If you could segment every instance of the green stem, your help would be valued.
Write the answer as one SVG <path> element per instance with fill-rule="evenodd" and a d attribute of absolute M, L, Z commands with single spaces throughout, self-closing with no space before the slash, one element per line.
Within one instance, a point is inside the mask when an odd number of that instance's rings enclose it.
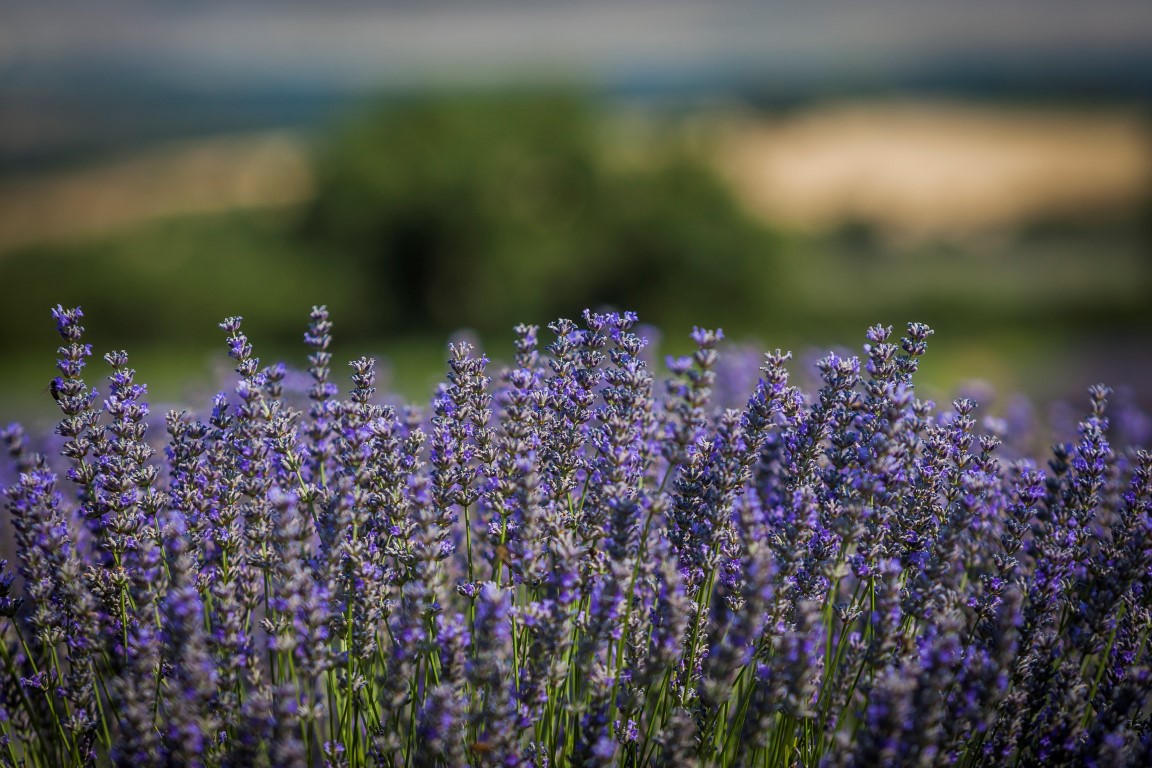
<path fill-rule="evenodd" d="M 18 685 L 23 705 L 36 734 L 38 744 L 43 750 L 48 743 L 40 729 L 40 724 L 32 703 L 23 685 Z M 20 676 L 17 672 L 6 641 L 0 637 L 0 650 L 3 654 L 4 660 L 9 672 L 10 680 L 19 681 Z M 35 663 L 29 655 L 30 660 L 35 671 Z M 26 648 L 21 637 L 21 644 Z"/>
<path fill-rule="evenodd" d="M 1091 720 L 1092 708 L 1092 703 L 1108 664 L 1109 657 L 1115 641 L 1119 625 L 1125 614 L 1127 606 L 1127 602 L 1122 602 L 1112 628 L 1107 646 L 1101 656 L 1095 677 L 1086 701 L 1087 705 L 1081 728 L 1086 728 Z"/>

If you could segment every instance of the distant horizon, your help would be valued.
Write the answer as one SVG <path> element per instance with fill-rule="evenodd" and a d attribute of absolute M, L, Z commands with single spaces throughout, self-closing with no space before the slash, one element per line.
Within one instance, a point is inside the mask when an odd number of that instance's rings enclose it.
<path fill-rule="evenodd" d="M 612 81 L 627 72 L 721 71 L 769 74 L 782 81 L 854 78 L 863 74 L 881 80 L 946 61 L 1023 68 L 1031 62 L 1031 79 L 1057 81 L 1107 62 L 1145 57 L 1152 48 L 1152 4 L 1135 0 L 1103 0 L 1090 4 L 1069 0 L 972 0 L 962 3 L 916 0 L 826 0 L 799 5 L 778 0 L 614 0 L 572 0 L 562 3 L 473 0 L 467 3 L 338 2 L 325 5 L 205 2 L 195 4 L 144 2 L 14 4 L 0 0 L 0 91 L 14 86 L 47 87 L 78 77 L 87 84 L 102 77 L 212 88 L 280 85 L 333 90 L 416 84 L 428 80 L 468 81 L 476 77 L 515 80 L 544 73 L 595 82 Z"/>
<path fill-rule="evenodd" d="M 1074 82 L 1058 84 L 1036 79 L 1025 65 L 1014 71 L 985 65 L 981 70 L 958 61 L 882 79 L 860 74 L 852 84 L 827 80 L 783 80 L 765 75 L 713 69 L 620 73 L 609 82 L 581 82 L 573 78 L 535 81 L 435 82 L 356 88 L 293 87 L 285 83 L 214 89 L 197 88 L 132 78 L 96 78 L 102 87 L 55 88 L 42 91 L 6 90 L 0 80 L 0 174 L 34 171 L 155 142 L 255 131 L 322 129 L 374 102 L 415 98 L 440 90 L 478 93 L 537 88 L 566 88 L 610 104 L 688 111 L 708 107 L 779 110 L 832 100 L 935 100 L 1017 105 L 1149 108 L 1152 104 L 1152 51 L 1143 57 L 1098 68 L 1081 67 Z"/>
<path fill-rule="evenodd" d="M 720 102 L 751 107 L 780 107 L 824 98 L 913 96 L 1152 104 L 1152 2 L 1105 0 L 1090 5 L 1066 0 L 974 0 L 962 4 L 921 0 L 827 0 L 811 3 L 680 0 L 573 0 L 563 3 L 474 0 L 470 2 L 299 3 L 141 2 L 17 4 L 0 0 L 0 173 L 32 169 L 141 142 L 237 131 L 316 127 L 369 98 L 403 97 L 431 87 L 472 88 L 565 84 L 611 101 L 687 107 Z"/>

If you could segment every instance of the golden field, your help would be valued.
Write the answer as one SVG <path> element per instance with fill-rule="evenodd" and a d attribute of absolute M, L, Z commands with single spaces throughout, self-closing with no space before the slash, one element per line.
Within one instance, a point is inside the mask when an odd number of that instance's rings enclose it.
<path fill-rule="evenodd" d="M 826 230 L 846 223 L 871 225 L 890 235 L 919 239 L 950 238 L 1012 229 L 1036 221 L 1095 219 L 1130 216 L 1146 207 L 1152 187 L 1152 118 L 1138 110 L 1112 109 L 1093 111 L 1052 108 L 1006 108 L 957 104 L 911 103 L 833 103 L 773 116 L 730 115 L 694 120 L 690 131 L 752 212 L 780 225 L 803 230 Z M 0 178 L 0 250 L 37 242 L 82 239 L 157 218 L 291 205 L 308 200 L 312 187 L 307 141 L 296 135 L 280 132 L 175 142 L 54 172 Z"/>

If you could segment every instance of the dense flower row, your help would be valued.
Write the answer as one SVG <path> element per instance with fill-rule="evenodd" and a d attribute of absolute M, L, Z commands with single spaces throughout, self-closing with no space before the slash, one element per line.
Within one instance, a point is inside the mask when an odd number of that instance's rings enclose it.
<path fill-rule="evenodd" d="M 535 327 L 519 326 L 513 365 L 491 380 L 486 358 L 453 344 L 447 383 L 438 388 L 429 413 L 378 404 L 372 360 L 356 359 L 345 400 L 330 379 L 329 314 L 314 308 L 307 334 L 310 386 L 297 404 L 284 365 L 261 367 L 236 317 L 222 323 L 239 378 L 232 394 L 217 394 L 207 414 L 168 413 L 166 439 L 150 433 L 145 391 L 121 351 L 105 356 L 112 371 L 103 398 L 80 376 L 91 348 L 83 342 L 79 308 L 53 312 L 64 342 L 51 392 L 64 414 L 57 429 L 65 462 L 35 454 L 18 426 L 3 433 L 18 475 L 5 490 L 16 560 L 0 581 L 3 665 L 0 687 L 0 762 L 6 765 L 610 766 L 1152 765 L 1149 633 L 1152 626 L 1152 455 L 1110 443 L 1104 387 L 1095 387 L 1076 442 L 1059 445 L 1047 466 L 1001 456 L 1000 439 L 977 426 L 973 401 L 961 399 L 943 414 L 915 396 L 912 380 L 931 330 L 914 323 L 897 343 L 882 326 L 869 329 L 863 358 L 828 355 L 818 366 L 823 383 L 809 396 L 790 384 L 785 354 L 768 354 L 742 410 L 712 406 L 720 333 L 696 330 L 694 355 L 669 361 L 667 378 L 655 382 L 631 314 L 584 314 L 583 325 L 558 320 L 541 350 Z"/>

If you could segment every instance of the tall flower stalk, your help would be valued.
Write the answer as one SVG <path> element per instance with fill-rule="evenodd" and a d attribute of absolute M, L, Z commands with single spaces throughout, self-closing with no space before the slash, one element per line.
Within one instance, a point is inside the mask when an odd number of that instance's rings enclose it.
<path fill-rule="evenodd" d="M 914 376 L 932 330 L 914 322 L 898 342 L 888 326 L 868 328 L 862 357 L 831 353 L 819 361 L 812 393 L 790 384 L 789 355 L 775 351 L 753 373 L 722 364 L 722 332 L 696 328 L 694 353 L 656 370 L 631 313 L 593 313 L 539 327 L 519 326 L 510 365 L 501 370 L 465 343 L 450 346 L 447 378 L 423 412 L 377 396 L 374 360 L 353 360 L 345 396 L 333 380 L 329 313 L 313 307 L 305 335 L 308 385 L 294 387 L 286 365 L 262 365 L 237 316 L 221 323 L 237 377 L 203 412 L 171 411 L 157 430 L 125 352 L 108 353 L 107 393 L 97 393 L 82 377 L 89 357 L 78 308 L 56 307 L 60 372 L 48 387 L 60 409 L 58 456 L 38 454 L 17 424 L 0 434 L 12 467 L 3 492 L 14 559 L 0 566 L 0 765 L 21 766 L 604 766 L 1149 765 L 1152 757 L 1152 455 L 1110 424 L 1107 387 L 1093 387 L 1076 439 L 1056 446 L 1050 461 L 1003 454 L 1001 428 L 963 397 L 944 410 L 919 396 Z M 713 404 L 713 390 L 734 403 L 725 375 L 756 382 L 737 409 Z"/>

